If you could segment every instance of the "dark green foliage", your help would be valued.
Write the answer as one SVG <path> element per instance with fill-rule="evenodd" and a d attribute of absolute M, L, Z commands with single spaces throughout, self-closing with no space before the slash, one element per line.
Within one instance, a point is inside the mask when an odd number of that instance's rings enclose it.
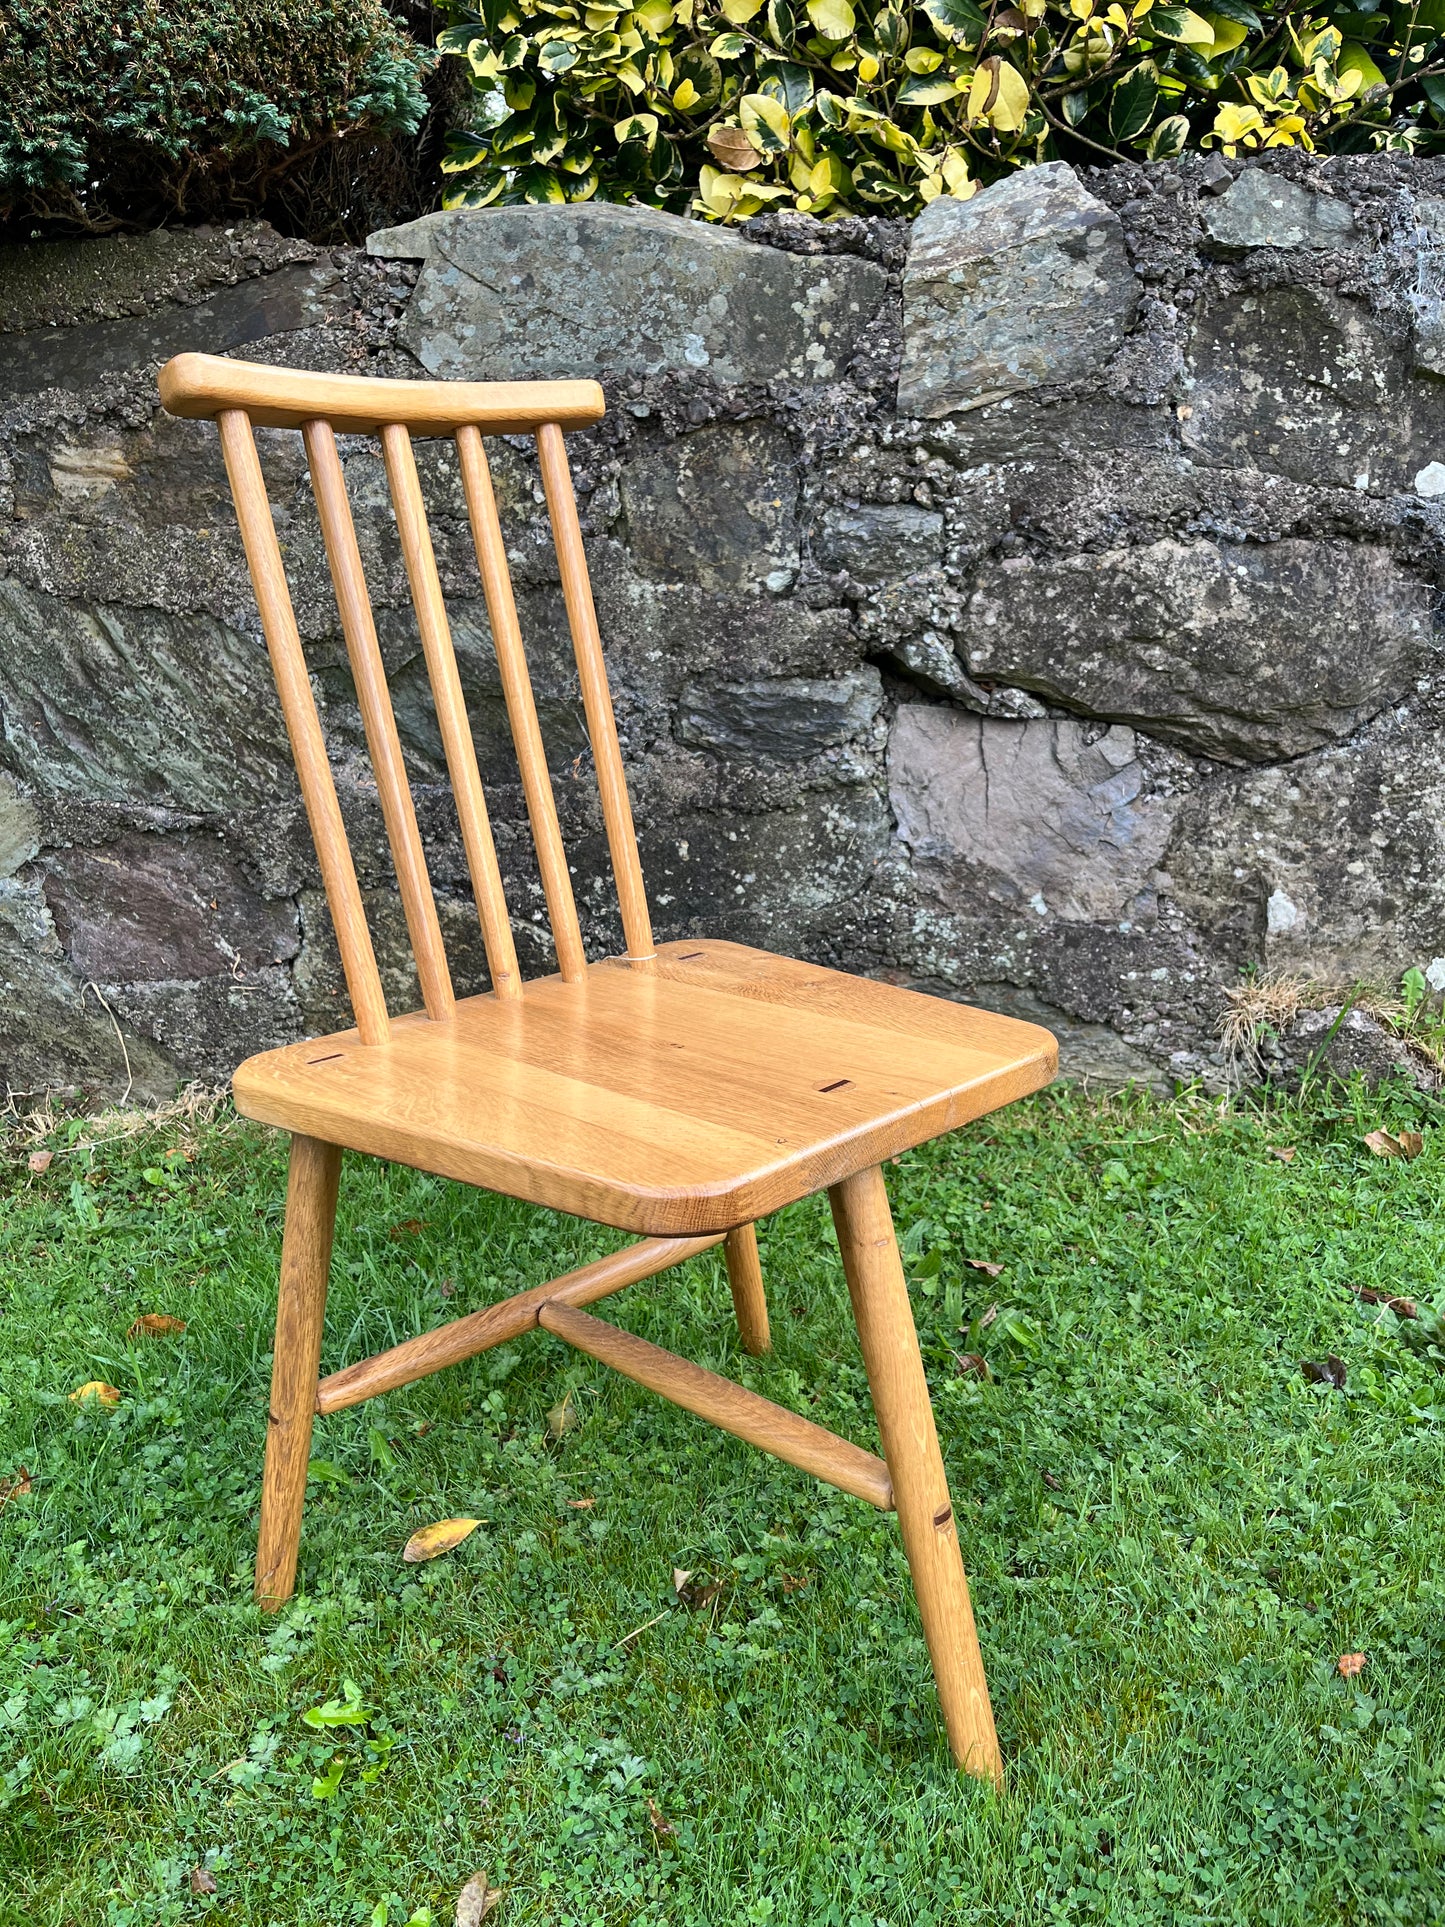
<path fill-rule="evenodd" d="M 1438 1927 L 1445 1919 L 1444 1375 L 1388 1306 L 1361 1303 L 1358 1287 L 1439 1303 L 1445 1246 L 1439 1113 L 1410 1094 L 1340 1098 L 1317 1089 L 1312 1101 L 1257 1114 L 1201 1102 L 1032 1100 L 888 1168 L 1008 1766 L 1002 1800 L 950 1771 L 894 1522 L 757 1454 L 539 1334 L 316 1426 L 298 1599 L 270 1620 L 249 1603 L 284 1176 L 280 1141 L 252 1130 L 162 1135 L 87 1151 L 63 1128 L 43 1174 L 16 1158 L 0 1187 L 0 1496 L 24 1464 L 33 1483 L 0 1509 L 0 1927 L 175 1927 L 214 1915 L 239 1927 L 441 1927 L 474 1869 L 507 1889 L 497 1922 L 523 1927 Z M 329 1369 L 597 1255 L 618 1236 L 398 1169 L 347 1158 L 323 1367 Z M 776 1353 L 742 1357 L 715 1253 L 608 1303 L 601 1312 L 871 1446 L 876 1438 L 825 1204 L 811 1200 L 760 1228 Z M 455 1514 L 484 1521 L 453 1555 L 416 1568 L 399 1559 L 413 1528 Z M 1424 1127 L 1420 1158 L 1373 1158 L 1360 1139 L 1371 1127 Z M 127 1339 L 142 1312 L 185 1318 L 184 1335 Z M 1338 1356 L 1344 1387 L 1305 1382 L 1300 1362 Z M 91 1379 L 120 1389 L 114 1409 L 67 1397 Z M 553 1441 L 546 1414 L 569 1393 L 578 1423 Z"/>
<path fill-rule="evenodd" d="M 1347 151 L 1383 147 L 1434 153 L 1445 147 L 1445 0 L 1389 7 L 1269 5 L 1226 0 L 1197 9 L 1145 0 L 1026 0 L 984 8 L 964 0 L 609 0 L 452 0 L 456 17 L 439 44 L 468 63 L 475 98 L 450 147 L 451 205 L 632 198 L 729 222 L 777 205 L 830 218 L 853 211 L 911 215 L 942 192 L 964 198 L 1011 168 L 1046 159 L 1171 158 L 1190 145 L 1236 152 L 1279 147 Z"/>
<path fill-rule="evenodd" d="M 376 0 L 123 0 L 104 8 L 73 0 L 18 0 L 0 10 L 0 218 L 51 220 L 94 229 L 261 208 L 277 182 L 330 144 L 417 132 L 427 109 L 420 83 L 432 60 Z"/>

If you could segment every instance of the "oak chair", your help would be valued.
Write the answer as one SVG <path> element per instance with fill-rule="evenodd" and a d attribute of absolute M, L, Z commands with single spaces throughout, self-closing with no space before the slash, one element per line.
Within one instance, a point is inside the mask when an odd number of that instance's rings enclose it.
<path fill-rule="evenodd" d="M 563 436 L 603 416 L 603 391 L 592 381 L 463 384 L 328 377 L 187 353 L 161 371 L 160 395 L 171 414 L 216 420 L 247 559 L 349 989 L 355 1028 L 253 1057 L 234 1073 L 238 1110 L 292 1134 L 255 1590 L 263 1607 L 276 1608 L 293 1592 L 313 1414 L 341 1410 L 540 1327 L 727 1431 L 898 1517 L 952 1751 L 969 1772 L 998 1780 L 1000 1756 L 946 1479 L 880 1163 L 1048 1084 L 1057 1066 L 1054 1038 L 1027 1024 L 719 940 L 654 944 Z M 343 1146 L 642 1235 L 623 1251 L 320 1378 L 323 1314 Z M 770 1346 L 755 1220 L 827 1186 L 882 1444 L 881 1459 L 739 1386 L 589 1314 L 582 1307 L 722 1243 L 742 1345 L 756 1355 Z M 386 1005 L 301 646 L 252 426 L 301 430 L 424 1008 L 392 1017 Z M 585 959 L 484 446 L 487 435 L 535 436 L 627 948 L 623 957 Z M 489 966 L 491 990 L 459 998 L 453 988 L 377 640 L 335 435 L 378 433 Z M 555 946 L 557 973 L 523 985 L 413 455 L 412 434 L 453 438 Z"/>

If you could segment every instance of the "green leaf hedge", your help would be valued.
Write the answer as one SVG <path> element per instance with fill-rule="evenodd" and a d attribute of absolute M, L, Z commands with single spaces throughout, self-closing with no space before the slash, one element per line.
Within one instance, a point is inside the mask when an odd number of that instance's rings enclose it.
<path fill-rule="evenodd" d="M 329 143 L 357 134 L 415 133 L 428 109 L 420 83 L 436 56 L 418 45 L 378 0 L 118 0 L 104 8 L 68 0 L 10 0 L 0 10 L 0 219 L 60 218 L 82 228 L 128 225 L 264 201 L 267 183 Z"/>
<path fill-rule="evenodd" d="M 1039 160 L 1164 159 L 1201 144 L 1230 154 L 1273 146 L 1352 151 L 1381 147 L 1438 151 L 1445 145 L 1445 0 L 1374 10 L 1369 0 L 1324 11 L 1219 0 L 1206 10 L 1148 0 L 1025 0 L 986 7 L 970 0 L 682 0 L 481 0 L 456 14 L 438 44 L 471 72 L 471 110 L 449 143 L 447 205 L 627 198 L 728 222 L 781 206 L 829 218 L 846 213 L 911 214 L 943 192 L 964 198 L 1008 169 Z"/>

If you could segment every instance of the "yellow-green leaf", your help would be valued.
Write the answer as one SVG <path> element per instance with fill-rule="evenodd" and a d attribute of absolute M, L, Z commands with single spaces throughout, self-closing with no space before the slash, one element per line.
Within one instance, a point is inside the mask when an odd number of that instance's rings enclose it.
<path fill-rule="evenodd" d="M 827 40 L 844 41 L 853 34 L 855 23 L 855 11 L 849 0 L 808 0 L 807 13 L 817 31 Z"/>
<path fill-rule="evenodd" d="M 763 5 L 763 0 L 721 0 L 721 13 L 733 26 L 741 26 L 754 18 Z"/>
<path fill-rule="evenodd" d="M 1242 23 L 1222 15 L 1210 12 L 1202 16 L 1210 26 L 1214 41 L 1210 47 L 1201 49 L 1207 59 L 1214 60 L 1221 58 L 1244 43 L 1248 36 L 1248 29 Z"/>
<path fill-rule="evenodd" d="M 644 112 L 632 115 L 617 122 L 614 126 L 613 132 L 619 144 L 632 140 L 653 141 L 658 131 L 659 123 L 656 115 Z"/>
<path fill-rule="evenodd" d="M 739 116 L 742 129 L 764 155 L 786 151 L 788 147 L 791 127 L 790 116 L 781 102 L 766 94 L 747 94 L 739 101 Z"/>
<path fill-rule="evenodd" d="M 481 1522 L 471 1518 L 455 1518 L 443 1520 L 414 1532 L 406 1543 L 402 1555 L 404 1563 L 424 1563 L 451 1551 L 468 1537 Z"/>
<path fill-rule="evenodd" d="M 1358 73 L 1360 77 L 1360 92 L 1365 91 L 1374 86 L 1387 84 L 1385 75 L 1359 42 L 1345 41 L 1337 65 L 1337 70 L 1341 76 Z"/>

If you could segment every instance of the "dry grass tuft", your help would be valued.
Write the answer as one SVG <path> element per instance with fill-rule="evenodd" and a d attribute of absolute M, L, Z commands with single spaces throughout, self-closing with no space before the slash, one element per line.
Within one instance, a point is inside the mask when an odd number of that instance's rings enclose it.
<path fill-rule="evenodd" d="M 12 1158 L 22 1158 L 43 1145 L 57 1156 L 69 1156 L 107 1144 L 161 1134 L 186 1140 L 202 1129 L 229 1130 L 237 1120 L 230 1110 L 229 1086 L 211 1086 L 191 1081 L 166 1103 L 147 1106 L 121 1106 L 86 1114 L 58 1105 L 53 1095 L 47 1092 L 38 1105 L 22 1110 L 14 1093 L 0 1116 L 0 1148 Z"/>

